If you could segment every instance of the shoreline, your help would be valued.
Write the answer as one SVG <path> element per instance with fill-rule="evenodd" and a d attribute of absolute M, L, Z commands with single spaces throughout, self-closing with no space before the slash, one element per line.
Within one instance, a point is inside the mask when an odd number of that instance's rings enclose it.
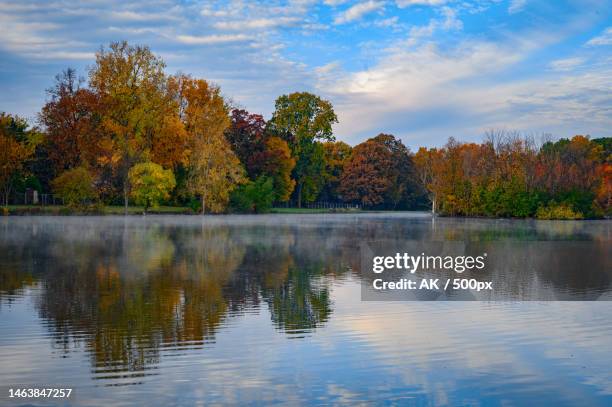
<path fill-rule="evenodd" d="M 142 207 L 132 206 L 128 207 L 128 214 L 124 215 L 124 206 L 106 206 L 101 209 L 91 210 L 80 210 L 62 206 L 32 206 L 11 205 L 7 208 L 3 206 L 0 211 L 0 215 L 9 216 L 56 216 L 61 217 L 80 216 L 132 216 L 154 215 L 201 216 L 201 213 L 194 212 L 190 207 L 163 206 L 153 209 L 149 209 L 145 214 Z M 268 213 L 221 213 L 217 214 L 209 213 L 204 215 L 222 216 L 233 215 L 293 215 L 338 214 L 413 213 L 426 213 L 433 218 L 450 219 L 463 219 L 516 220 L 524 220 L 543 221 L 547 220 L 564 221 L 591 221 L 612 220 L 608 217 L 575 219 L 539 219 L 535 217 L 502 217 L 480 216 L 476 215 L 468 216 L 447 215 L 437 214 L 432 217 L 430 211 L 418 210 L 408 210 L 404 211 L 384 210 L 342 209 L 310 208 L 272 208 Z"/>

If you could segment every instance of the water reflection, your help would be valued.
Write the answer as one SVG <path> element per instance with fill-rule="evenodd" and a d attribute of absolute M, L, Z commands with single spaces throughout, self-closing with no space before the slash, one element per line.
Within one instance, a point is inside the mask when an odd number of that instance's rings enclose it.
<path fill-rule="evenodd" d="M 534 293 L 548 292 L 551 299 L 595 299 L 607 294 L 610 288 L 610 222 L 556 222 L 452 220 L 392 215 L 348 216 L 272 216 L 233 217 L 61 218 L 35 218 L 3 219 L 0 224 L 0 307 L 10 307 L 15 300 L 27 295 L 32 298 L 37 313 L 51 334 L 54 351 L 67 356 L 84 348 L 90 360 L 92 377 L 106 384 L 138 384 L 144 376 L 160 374 L 157 369 L 167 351 L 179 355 L 209 348 L 217 342 L 219 333 L 231 325 L 233 319 L 251 313 L 265 314 L 279 332 L 291 339 L 311 338 L 334 317 L 338 304 L 333 301 L 332 290 L 347 281 L 367 279 L 360 260 L 360 244 L 365 241 L 378 242 L 389 248 L 405 249 L 406 241 L 444 241 L 463 242 L 467 250 L 491 252 L 487 277 L 498 282 L 500 295 L 505 299 L 527 299 Z M 370 321 L 386 327 L 397 317 L 385 321 Z M 35 289 L 35 294 L 26 294 L 28 288 Z"/>

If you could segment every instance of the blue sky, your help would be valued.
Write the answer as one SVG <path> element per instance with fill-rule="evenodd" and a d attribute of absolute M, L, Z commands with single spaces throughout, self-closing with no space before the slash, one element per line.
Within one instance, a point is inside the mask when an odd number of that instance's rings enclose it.
<path fill-rule="evenodd" d="M 139 2 L 102 0 L 84 2 L 56 1 L 0 1 L 0 109 L 33 119 L 46 99 L 45 89 L 52 85 L 54 75 L 67 67 L 75 67 L 84 77 L 101 45 L 124 39 L 135 44 L 146 44 L 166 61 L 168 73 L 185 72 L 220 84 L 224 94 L 246 109 L 270 117 L 276 96 L 295 91 L 312 91 L 332 101 L 341 122 L 335 128 L 336 138 L 355 144 L 381 132 L 393 133 L 411 147 L 441 145 L 451 136 L 466 141 L 480 141 L 485 130 L 500 127 L 535 134 L 549 133 L 558 138 L 587 133 L 593 137 L 612 136 L 612 1 L 458 0 L 401 0 L 177 1 L 156 0 Z"/>

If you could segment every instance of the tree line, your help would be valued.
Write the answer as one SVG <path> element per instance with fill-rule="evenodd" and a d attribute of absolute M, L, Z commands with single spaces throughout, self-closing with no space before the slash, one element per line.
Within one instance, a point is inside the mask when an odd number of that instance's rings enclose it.
<path fill-rule="evenodd" d="M 523 137 L 519 133 L 500 130 L 487 131 L 484 143 L 459 143 L 452 137 L 443 148 L 420 148 L 413 158 L 420 183 L 425 186 L 433 211 L 451 215 L 505 217 L 535 217 L 543 219 L 576 219 L 609 216 L 612 193 L 612 138 L 590 139 L 579 134 L 571 139 L 550 140 L 538 145 L 533 137 Z"/>
<path fill-rule="evenodd" d="M 318 200 L 354 203 L 373 209 L 418 209 L 430 205 L 437 213 L 453 215 L 531 217 L 589 217 L 609 215 L 611 188 L 610 138 L 593 139 L 581 136 L 537 145 L 531 140 L 512 132 L 491 131 L 482 144 L 460 143 L 451 138 L 444 148 L 420 149 L 415 155 L 395 136 L 382 133 L 353 147 L 335 138 L 331 127 L 339 121 L 330 102 L 305 91 L 278 96 L 270 121 L 238 107 L 213 83 L 184 74 L 166 74 L 164 61 L 145 46 L 134 46 L 121 41 L 100 49 L 85 81 L 71 68 L 58 75 L 34 127 L 24 119 L 5 113 L 0 113 L 0 185 L 6 206 L 13 192 L 29 188 L 58 195 L 69 205 L 81 207 L 104 204 L 124 204 L 126 212 L 130 201 L 148 208 L 163 204 L 186 206 L 203 213 L 242 212 L 265 212 L 275 203 L 291 201 L 298 206 Z"/>

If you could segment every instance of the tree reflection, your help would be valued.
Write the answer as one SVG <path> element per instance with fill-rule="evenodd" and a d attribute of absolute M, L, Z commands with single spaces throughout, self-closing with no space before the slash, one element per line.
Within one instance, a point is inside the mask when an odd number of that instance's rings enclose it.
<path fill-rule="evenodd" d="M 268 235 L 259 228 L 239 228 L 228 226 L 205 226 L 192 228 L 146 225 L 118 225 L 110 230 L 91 232 L 64 231 L 58 235 L 56 230 L 32 240 L 28 246 L 36 248 L 26 253 L 17 253 L 14 259 L 35 258 L 38 263 L 36 277 L 27 277 L 19 268 L 3 269 L 0 275 L 0 292 L 7 292 L 39 279 L 43 288 L 36 304 L 41 316 L 53 333 L 55 349 L 69 354 L 75 347 L 86 347 L 92 358 L 94 378 L 122 378 L 129 371 L 134 378 L 144 374 L 158 364 L 165 349 L 176 351 L 207 346 L 226 319 L 266 303 L 275 326 L 288 332 L 312 330 L 324 323 L 332 312 L 328 282 L 324 277 L 334 262 L 310 255 L 321 252 L 326 239 L 296 241 L 295 229 L 287 228 Z M 338 274 L 343 271 L 336 269 L 332 272 Z"/>

